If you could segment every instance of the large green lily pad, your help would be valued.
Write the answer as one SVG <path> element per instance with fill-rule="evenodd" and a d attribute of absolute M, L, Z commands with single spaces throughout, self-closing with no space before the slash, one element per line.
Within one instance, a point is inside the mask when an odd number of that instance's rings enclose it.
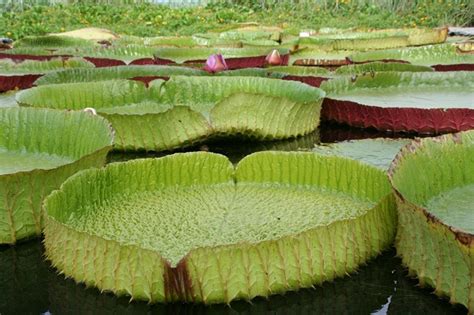
<path fill-rule="evenodd" d="M 0 59 L 0 75 L 10 75 L 33 74 L 42 74 L 52 72 L 58 70 L 72 68 L 94 68 L 93 64 L 81 58 L 71 58 L 66 60 L 59 58 L 47 61 L 27 60 L 17 63 L 9 59 Z"/>
<path fill-rule="evenodd" d="M 447 135 L 436 138 L 428 138 L 414 141 L 403 149 L 392 164 L 389 174 L 397 199 L 399 219 L 396 243 L 397 251 L 412 275 L 416 275 L 422 286 L 427 285 L 435 288 L 435 294 L 449 297 L 451 302 L 465 305 L 471 313 L 474 309 L 474 284 L 472 280 L 474 255 L 474 169 L 474 130 L 460 133 Z"/>
<path fill-rule="evenodd" d="M 5 243 L 13 244 L 22 239 L 40 235 L 42 230 L 42 201 L 51 191 L 58 188 L 65 179 L 80 170 L 104 165 L 106 156 L 111 147 L 113 138 L 112 131 L 109 125 L 104 119 L 84 113 L 54 111 L 45 109 L 5 108 L 0 110 L 0 244 Z"/>
<path fill-rule="evenodd" d="M 444 44 L 440 45 L 432 45 L 399 49 L 362 52 L 353 54 L 349 57 L 352 62 L 362 62 L 382 60 L 399 60 L 409 62 L 416 65 L 431 66 L 441 64 L 445 65 L 456 64 L 470 64 L 474 63 L 474 55 L 459 52 L 456 45 L 450 44 Z"/>
<path fill-rule="evenodd" d="M 106 67 L 102 68 L 80 69 L 69 69 L 47 74 L 35 81 L 35 85 L 42 85 L 62 83 L 88 82 L 114 80 L 115 79 L 129 79 L 139 77 L 159 77 L 163 76 L 165 77 L 177 75 L 190 75 L 194 76 L 205 75 L 208 73 L 202 70 L 184 67 L 168 66 L 162 66 L 148 65 L 144 66 L 136 65 L 127 65 L 129 66 Z"/>
<path fill-rule="evenodd" d="M 447 36 L 447 28 L 440 29 L 391 29 L 366 32 L 346 32 L 323 34 L 300 38 L 299 47 L 306 47 L 315 48 L 328 51 L 335 50 L 365 50 L 381 49 L 420 45 L 437 43 L 441 43 L 445 41 Z"/>
<path fill-rule="evenodd" d="M 324 88 L 328 93 L 328 97 L 335 99 L 355 102 L 370 106 L 376 106 L 384 108 L 420 108 L 424 109 L 441 108 L 445 109 L 452 108 L 465 108 L 474 109 L 474 73 L 466 72 L 459 73 L 379 73 L 371 75 L 363 75 L 355 79 L 351 78 L 347 78 L 338 80 L 332 80 L 324 83 Z"/>
<path fill-rule="evenodd" d="M 310 153 L 261 152 L 245 157 L 235 168 L 224 156 L 208 153 L 197 152 L 112 164 L 101 170 L 90 170 L 73 177 L 46 201 L 47 221 L 45 232 L 46 255 L 57 269 L 78 281 L 121 295 L 129 294 L 135 299 L 157 302 L 183 301 L 209 303 L 229 302 L 235 299 L 249 299 L 311 286 L 349 273 L 391 244 L 394 235 L 395 211 L 388 181 L 383 171 L 347 159 L 320 156 Z"/>
<path fill-rule="evenodd" d="M 166 150 L 188 145 L 212 136 L 241 136 L 262 139 L 284 139 L 309 133 L 316 129 L 319 123 L 319 114 L 324 91 L 300 83 L 253 77 L 194 77 L 176 76 L 167 81 L 155 80 L 147 87 L 141 82 L 122 80 L 44 85 L 20 92 L 16 98 L 21 105 L 62 109 L 79 109 L 93 107 L 111 122 L 116 132 L 115 148 L 123 150 Z"/>

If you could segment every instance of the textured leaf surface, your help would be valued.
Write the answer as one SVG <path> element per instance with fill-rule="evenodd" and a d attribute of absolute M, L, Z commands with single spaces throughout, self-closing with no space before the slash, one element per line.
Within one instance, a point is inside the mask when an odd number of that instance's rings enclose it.
<path fill-rule="evenodd" d="M 411 45 L 423 45 L 435 43 L 441 43 L 445 41 L 447 36 L 447 28 L 441 29 L 391 29 L 368 32 L 345 32 L 322 34 L 315 36 L 300 38 L 299 44 L 304 47 L 307 46 L 325 50 L 360 50 L 381 49 L 410 46 Z"/>
<path fill-rule="evenodd" d="M 460 72 L 430 72 L 409 73 L 383 72 L 347 77 L 343 77 L 324 82 L 320 87 L 329 93 L 324 102 L 321 115 L 323 119 L 335 121 L 359 127 L 370 128 L 375 128 L 380 130 L 425 133 L 442 133 L 462 131 L 474 128 L 473 88 L 474 76 L 471 72 Z"/>
<path fill-rule="evenodd" d="M 44 36 L 25 37 L 15 42 L 15 47 L 22 48 L 26 48 L 30 47 L 35 48 L 46 48 L 79 47 L 91 47 L 97 44 L 92 41 L 87 40 L 79 38 L 75 38 L 63 36 L 46 35 Z"/>
<path fill-rule="evenodd" d="M 58 191 L 51 195 L 46 203 L 48 218 L 45 233 L 46 252 L 53 265 L 76 280 L 107 290 L 154 302 L 182 300 L 209 303 L 228 302 L 234 299 L 247 299 L 309 286 L 350 272 L 388 246 L 394 234 L 394 209 L 387 179 L 383 172 L 350 160 L 307 153 L 289 153 L 263 152 L 246 157 L 236 168 L 223 156 L 203 152 L 174 155 L 158 159 L 139 160 L 109 165 L 106 169 L 86 171 L 72 178 Z"/>
<path fill-rule="evenodd" d="M 309 133 L 318 127 L 320 108 L 324 92 L 300 83 L 253 77 L 196 77 L 176 76 L 166 82 L 154 79 L 148 88 L 143 83 L 127 80 L 118 80 L 44 85 L 24 91 L 16 97 L 20 105 L 61 109 L 80 109 L 92 107 L 111 122 L 117 132 L 116 143 L 117 148 L 129 150 L 145 149 L 150 150 L 163 150 L 191 144 L 211 136 L 227 135 L 274 139 L 287 138 Z"/>
<path fill-rule="evenodd" d="M 330 71 L 324 68 L 320 67 L 312 67 L 292 66 L 275 66 L 277 67 L 272 67 L 267 70 L 274 72 L 279 72 L 287 74 L 303 76 L 326 76 L 330 75 Z"/>
<path fill-rule="evenodd" d="M 92 68 L 95 66 L 93 64 L 83 59 L 79 58 L 72 58 L 65 60 L 57 58 L 59 59 L 52 59 L 54 60 L 44 61 L 26 60 L 20 63 L 16 63 L 8 59 L 0 59 L 0 75 L 28 74 L 40 74 L 54 71 L 59 69 L 76 68 Z"/>
<path fill-rule="evenodd" d="M 471 313 L 474 309 L 474 287 L 473 283 L 474 239 L 472 227 L 474 222 L 472 196 L 474 181 L 474 131 L 463 132 L 439 137 L 416 140 L 404 148 L 394 161 L 389 172 L 391 181 L 397 196 L 399 219 L 396 243 L 397 251 L 412 273 L 417 275 L 421 284 L 434 287 L 436 294 L 450 297 L 451 303 L 460 303 L 466 306 Z"/>
<path fill-rule="evenodd" d="M 383 170 L 388 170 L 389 166 L 396 155 L 404 145 L 408 144 L 411 140 L 403 139 L 399 139 L 377 138 L 373 139 L 353 140 L 340 142 L 332 144 L 325 144 L 316 146 L 312 151 L 320 154 L 327 155 L 342 156 L 361 161 L 374 166 Z"/>
<path fill-rule="evenodd" d="M 300 66 L 322 66 L 339 65 L 343 65 L 347 64 L 346 57 L 353 53 L 350 51 L 341 50 L 337 51 L 327 51 L 319 49 L 312 49 L 306 48 L 291 54 L 289 62 L 290 65 L 298 64 Z"/>
<path fill-rule="evenodd" d="M 93 117 L 84 113 L 71 113 L 39 109 L 12 108 L 0 110 L 0 243 L 14 243 L 19 239 L 41 234 L 42 214 L 41 207 L 42 201 L 52 190 L 57 189 L 64 180 L 79 170 L 92 167 L 101 167 L 105 162 L 105 157 L 112 144 L 112 131 L 108 123 L 100 117 Z"/>
<path fill-rule="evenodd" d="M 431 72 L 434 70 L 430 67 L 426 66 L 414 65 L 405 63 L 389 62 L 368 62 L 370 63 L 346 65 L 340 67 L 335 70 L 335 74 L 340 75 L 354 75 L 375 72 L 385 72 L 389 71 L 404 72 Z"/>
<path fill-rule="evenodd" d="M 382 32 L 356 32 L 354 33 L 326 34 L 310 37 L 306 37 L 300 38 L 299 45 L 302 47 L 310 47 L 328 51 L 335 50 L 356 50 L 379 49 L 398 47 L 404 47 L 409 45 L 408 36 L 401 32 L 388 33 Z"/>

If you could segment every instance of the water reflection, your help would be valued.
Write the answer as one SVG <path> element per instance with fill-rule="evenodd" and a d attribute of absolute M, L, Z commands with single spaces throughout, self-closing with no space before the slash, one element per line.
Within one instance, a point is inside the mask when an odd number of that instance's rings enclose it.
<path fill-rule="evenodd" d="M 0 247 L 0 314 L 37 314 L 47 312 L 54 314 L 207 314 L 314 314 L 442 314 L 466 314 L 466 309 L 460 306 L 454 307 L 444 300 L 439 299 L 428 291 L 416 287 L 416 282 L 407 278 L 405 270 L 400 266 L 400 260 L 396 258 L 394 250 L 390 250 L 360 269 L 358 273 L 319 287 L 292 292 L 282 296 L 273 296 L 268 299 L 254 299 L 251 304 L 241 301 L 233 303 L 229 306 L 224 305 L 210 306 L 177 304 L 171 305 L 150 305 L 140 302 L 129 303 L 128 298 L 117 298 L 110 294 L 101 294 L 94 288 L 86 289 L 84 285 L 77 285 L 73 280 L 66 280 L 53 269 L 42 259 L 43 247 L 38 239 L 12 247 Z"/>

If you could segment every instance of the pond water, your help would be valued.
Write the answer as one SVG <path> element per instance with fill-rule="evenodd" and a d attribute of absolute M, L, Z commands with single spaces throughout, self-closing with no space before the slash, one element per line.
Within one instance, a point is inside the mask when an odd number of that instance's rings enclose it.
<path fill-rule="evenodd" d="M 232 314 L 397 314 L 466 314 L 467 310 L 463 306 L 451 306 L 447 300 L 436 297 L 430 289 L 418 288 L 416 280 L 410 279 L 393 249 L 387 251 L 361 268 L 358 273 L 312 289 L 306 289 L 284 295 L 272 296 L 268 299 L 255 299 L 250 303 L 242 301 L 234 302 L 229 306 L 225 305 L 210 306 L 183 304 L 161 305 L 150 305 L 140 302 L 129 303 L 129 298 L 118 298 L 110 294 L 101 294 L 96 288 L 88 288 L 58 274 L 43 258 L 43 247 L 40 240 L 32 240 L 13 246 L 0 246 L 0 314 L 40 314 L 44 313 L 59 314 Z M 309 136 L 293 140 L 261 144 L 253 144 L 245 142 L 235 142 L 229 143 L 215 142 L 188 149 L 191 150 L 206 150 L 226 154 L 235 162 L 251 152 L 265 150 L 287 150 L 310 149 L 320 142 L 334 142 L 352 139 L 371 138 L 380 136 L 389 137 L 401 137 L 397 134 L 382 134 L 375 131 L 354 129 L 337 125 L 327 124 Z M 164 154 L 131 154 L 115 153 L 109 156 L 109 162 L 131 159 L 130 158 L 160 156 Z"/>

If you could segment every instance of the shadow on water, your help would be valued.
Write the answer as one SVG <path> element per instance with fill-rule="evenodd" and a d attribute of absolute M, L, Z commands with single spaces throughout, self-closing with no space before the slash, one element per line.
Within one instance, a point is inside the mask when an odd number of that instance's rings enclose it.
<path fill-rule="evenodd" d="M 242 301 L 235 302 L 230 305 L 219 305 L 207 307 L 200 305 L 183 304 L 161 305 L 151 305 L 141 302 L 129 302 L 128 298 L 117 298 L 111 294 L 100 294 L 97 289 L 91 288 L 86 289 L 84 285 L 78 285 L 58 274 L 43 259 L 43 247 L 38 239 L 12 247 L 0 247 L 0 314 L 37 314 L 47 312 L 57 314 L 198 314 L 313 314 L 466 314 L 466 309 L 459 306 L 453 307 L 445 300 L 441 300 L 427 290 L 416 287 L 416 281 L 406 278 L 406 271 L 401 267 L 400 260 L 395 257 L 395 251 L 391 249 L 361 268 L 358 273 L 312 289 L 306 289 L 284 295 L 273 296 L 268 299 L 255 299 L 250 303 Z"/>

